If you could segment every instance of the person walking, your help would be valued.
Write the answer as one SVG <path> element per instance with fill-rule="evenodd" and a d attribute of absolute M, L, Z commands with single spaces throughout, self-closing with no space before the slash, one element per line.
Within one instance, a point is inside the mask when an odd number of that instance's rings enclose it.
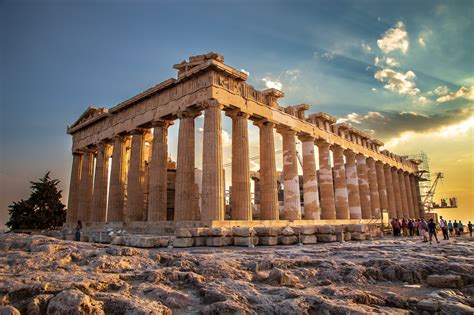
<path fill-rule="evenodd" d="M 408 222 L 408 227 L 409 235 L 412 236 L 414 235 L 414 230 L 413 228 L 414 224 L 413 220 L 409 219 Z"/>
<path fill-rule="evenodd" d="M 449 240 L 448 229 L 447 222 L 442 218 L 444 217 L 440 216 L 439 225 L 442 231 L 444 240 Z"/>
<path fill-rule="evenodd" d="M 453 227 L 454 233 L 454 237 L 455 239 L 458 234 L 458 225 L 457 220 L 454 220 Z"/>
<path fill-rule="evenodd" d="M 419 233 L 423 240 L 423 242 L 428 242 L 427 238 L 426 233 L 428 227 L 426 221 L 423 219 L 421 219 L 419 226 Z"/>
<path fill-rule="evenodd" d="M 448 228 L 450 237 L 453 237 L 453 225 L 450 219 L 448 223 Z"/>
<path fill-rule="evenodd" d="M 396 227 L 396 222 L 395 218 L 392 218 L 391 223 L 392 229 L 393 231 L 393 235 L 394 237 L 397 236 Z"/>
<path fill-rule="evenodd" d="M 404 217 L 402 220 L 401 227 L 403 232 L 403 236 L 405 237 L 408 236 L 407 231 L 407 226 L 408 228 L 407 221 Z"/>
<path fill-rule="evenodd" d="M 467 227 L 468 225 L 468 229 L 471 239 L 472 237 L 472 225 L 471 221 L 469 221 Z"/>
<path fill-rule="evenodd" d="M 438 244 L 439 243 L 440 243 L 437 237 L 436 226 L 436 224 L 432 218 L 431 218 L 428 224 L 429 240 L 430 246 L 432 243 L 432 237 L 434 236 Z"/>
<path fill-rule="evenodd" d="M 461 238 L 464 231 L 464 227 L 462 222 L 460 219 L 458 226 L 458 233 L 460 238 Z"/>
<path fill-rule="evenodd" d="M 77 223 L 75 230 L 75 241 L 80 241 L 81 232 L 82 228 L 82 224 L 81 220 L 78 220 Z"/>

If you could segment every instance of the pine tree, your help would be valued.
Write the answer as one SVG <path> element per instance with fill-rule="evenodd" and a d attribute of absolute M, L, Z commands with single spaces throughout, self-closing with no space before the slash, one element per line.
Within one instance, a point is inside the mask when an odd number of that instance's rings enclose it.
<path fill-rule="evenodd" d="M 6 225 L 13 229 L 43 229 L 60 226 L 65 222 L 66 214 L 65 205 L 60 202 L 62 191 L 58 190 L 57 186 L 61 181 L 49 177 L 50 172 L 47 172 L 44 177 L 35 182 L 31 182 L 31 194 L 28 200 L 21 200 L 10 205 L 9 210 L 10 218 Z"/>

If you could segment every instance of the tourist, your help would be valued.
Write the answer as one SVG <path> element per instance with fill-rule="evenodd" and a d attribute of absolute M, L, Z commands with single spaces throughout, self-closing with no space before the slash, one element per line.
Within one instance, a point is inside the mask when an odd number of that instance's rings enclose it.
<path fill-rule="evenodd" d="M 472 237 L 472 224 L 470 220 L 468 223 L 468 229 L 471 239 Z"/>
<path fill-rule="evenodd" d="M 398 219 L 394 218 L 393 218 L 391 222 L 392 227 L 393 231 L 393 235 L 396 236 L 400 236 L 400 225 Z"/>
<path fill-rule="evenodd" d="M 419 229 L 419 233 L 423 240 L 423 242 L 428 242 L 427 238 L 426 233 L 428 227 L 426 221 L 423 219 L 420 220 Z"/>
<path fill-rule="evenodd" d="M 417 219 L 415 223 L 415 232 L 417 236 L 421 236 L 420 235 L 419 231 L 420 219 Z"/>
<path fill-rule="evenodd" d="M 430 244 L 432 244 L 432 237 L 434 236 L 438 244 L 439 243 L 440 243 L 437 237 L 436 226 L 436 224 L 432 218 L 431 217 L 429 224 L 428 222 L 429 239 Z"/>
<path fill-rule="evenodd" d="M 464 231 L 464 229 L 462 221 L 460 220 L 458 225 L 458 229 L 459 237 L 461 238 Z"/>
<path fill-rule="evenodd" d="M 444 217 L 440 216 L 439 225 L 441 227 L 443 235 L 444 240 L 449 240 L 448 232 L 448 228 L 447 223 L 443 218 Z"/>
<path fill-rule="evenodd" d="M 82 223 L 79 219 L 77 222 L 75 235 L 75 241 L 80 241 L 81 232 L 82 228 Z"/>
<path fill-rule="evenodd" d="M 458 234 L 458 224 L 456 219 L 453 224 L 454 235 L 455 239 Z"/>
<path fill-rule="evenodd" d="M 448 228 L 450 237 L 453 237 L 453 225 L 450 219 L 448 223 Z"/>
<path fill-rule="evenodd" d="M 409 235 L 412 236 L 414 235 L 414 224 L 413 220 L 409 219 L 408 222 L 408 227 Z"/>
<path fill-rule="evenodd" d="M 402 219 L 401 227 L 403 232 L 403 236 L 406 236 L 404 237 L 408 236 L 407 231 L 407 226 L 408 228 L 407 222 L 405 218 Z"/>

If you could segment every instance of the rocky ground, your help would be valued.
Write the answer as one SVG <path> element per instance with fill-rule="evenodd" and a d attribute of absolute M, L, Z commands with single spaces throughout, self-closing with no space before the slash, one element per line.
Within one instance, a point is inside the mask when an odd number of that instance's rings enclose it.
<path fill-rule="evenodd" d="M 373 241 L 246 248 L 139 249 L 128 247 L 66 241 L 40 236 L 1 234 L 0 239 L 0 306 L 0 314 L 128 314 L 317 314 L 380 313 L 419 313 L 474 314 L 474 242 L 468 240 L 443 242 L 432 246 L 410 239 L 386 239 Z"/>

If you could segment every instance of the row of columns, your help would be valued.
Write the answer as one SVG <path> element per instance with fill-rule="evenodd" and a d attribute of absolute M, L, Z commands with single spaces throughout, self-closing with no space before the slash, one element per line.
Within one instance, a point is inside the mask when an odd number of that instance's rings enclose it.
<path fill-rule="evenodd" d="M 262 120 L 255 122 L 260 131 L 260 220 L 278 220 L 279 216 L 275 152 L 274 129 L 283 137 L 284 218 L 290 220 L 302 219 L 296 138 L 301 139 L 303 151 L 303 175 L 304 219 L 319 220 L 380 218 L 382 209 L 388 209 L 390 217 L 417 217 L 419 195 L 415 177 L 363 155 L 305 134 L 299 134 L 290 128 L 277 126 L 271 122 Z M 130 163 L 127 171 L 126 142 L 130 135 L 119 135 L 112 139 L 112 165 L 109 192 L 107 188 L 109 167 L 109 143 L 103 142 L 96 148 L 74 153 L 69 198 L 68 223 L 76 220 L 93 221 L 105 221 L 108 200 L 107 221 L 164 221 L 167 216 L 167 180 L 168 128 L 173 122 L 165 120 L 153 123 L 154 132 L 148 182 L 145 178 L 146 157 L 144 151 L 146 129 L 133 130 L 131 137 Z M 208 220 L 224 220 L 224 193 L 222 151 L 222 105 L 215 100 L 203 102 L 204 118 L 202 194 L 202 210 L 200 214 L 194 193 L 195 118 L 202 113 L 196 110 L 188 110 L 179 113 L 180 124 L 179 128 L 174 217 L 175 221 Z M 232 109 L 225 114 L 232 119 L 232 220 L 252 220 L 250 182 L 247 114 Z M 315 160 L 315 144 L 319 152 L 319 183 Z M 148 199 L 146 205 L 144 196 L 148 183 Z M 94 177 L 94 151 L 97 151 Z M 333 168 L 330 162 L 331 150 L 333 154 Z"/>

